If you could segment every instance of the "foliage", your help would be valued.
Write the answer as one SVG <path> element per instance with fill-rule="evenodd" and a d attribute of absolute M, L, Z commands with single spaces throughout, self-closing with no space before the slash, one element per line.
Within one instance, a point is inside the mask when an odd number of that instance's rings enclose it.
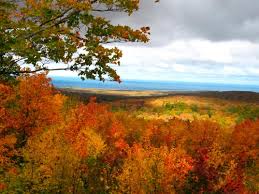
<path fill-rule="evenodd" d="M 192 168 L 192 162 L 191 158 L 186 155 L 183 150 L 177 149 L 172 149 L 170 150 L 166 147 L 155 148 L 153 147 L 148 147 L 144 148 L 136 144 L 128 152 L 128 156 L 123 165 L 122 172 L 118 177 L 119 183 L 119 189 L 121 193 L 173 193 L 180 189 L 188 173 Z"/>
<path fill-rule="evenodd" d="M 227 109 L 227 112 L 234 114 L 238 115 L 237 116 L 237 122 L 239 122 L 239 123 L 245 120 L 249 119 L 256 120 L 259 116 L 259 108 L 255 107 L 247 106 L 232 106 Z"/>
<path fill-rule="evenodd" d="M 109 19 L 107 13 L 112 12 L 124 12 L 130 15 L 139 8 L 139 0 L 87 0 L 83 1 L 71 0 L 61 0 L 57 1 L 51 0 L 24 0 L 16 1 L 0 0 L 0 80 L 8 80 L 13 77 L 25 73 L 31 73 L 41 71 L 68 70 L 77 72 L 82 79 L 95 79 L 97 76 L 100 80 L 104 80 L 107 76 L 119 82 L 119 77 L 110 64 L 119 65 L 122 52 L 116 47 L 105 47 L 104 44 L 119 42 L 148 42 L 149 27 L 143 27 L 139 29 L 133 29 L 128 26 L 120 25 L 113 25 Z M 50 68 L 47 64 L 65 62 L 65 67 Z"/>
<path fill-rule="evenodd" d="M 234 157 L 238 165 L 240 171 L 241 171 L 245 174 L 244 178 L 245 180 L 245 184 L 255 191 L 258 191 L 259 187 L 258 182 L 258 158 L 258 150 L 259 136 L 258 132 L 259 128 L 259 121 L 258 119 L 255 121 L 247 120 L 242 123 L 237 125 L 234 130 L 232 134 L 231 140 L 232 150 Z"/>
<path fill-rule="evenodd" d="M 131 111 L 115 111 L 107 104 L 97 103 L 95 98 L 91 98 L 87 103 L 68 98 L 60 94 L 51 86 L 50 81 L 45 74 L 26 76 L 17 79 L 16 85 L 0 84 L 0 187 L 2 193 L 254 193 L 258 192 L 258 141 L 259 119 L 247 120 L 232 127 L 225 127 L 213 120 L 214 116 L 189 120 L 173 117 L 169 119 L 146 119 L 138 117 Z M 186 104 L 185 109 L 189 111 L 193 109 L 196 115 L 197 108 Z M 171 105 L 179 109 L 183 104 Z M 198 107 L 198 111 L 206 111 L 206 108 Z M 217 110 L 213 109 L 217 115 Z"/>
<path fill-rule="evenodd" d="M 185 103 L 181 102 L 177 102 L 172 104 L 172 103 L 167 102 L 167 103 L 164 104 L 164 106 L 165 110 L 170 111 L 174 109 L 176 111 L 180 113 L 182 113 L 187 107 L 187 106 Z"/>

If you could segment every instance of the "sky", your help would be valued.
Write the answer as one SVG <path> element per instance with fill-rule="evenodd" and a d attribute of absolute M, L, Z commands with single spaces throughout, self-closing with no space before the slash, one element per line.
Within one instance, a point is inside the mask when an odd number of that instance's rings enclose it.
<path fill-rule="evenodd" d="M 253 0 L 162 0 L 158 3 L 154 3 L 154 0 L 141 0 L 140 9 L 131 16 L 121 13 L 109 13 L 105 15 L 115 24 L 125 24 L 137 29 L 142 26 L 151 26 L 151 32 L 150 41 L 148 44 L 136 43 L 132 44 L 128 43 L 118 44 L 112 46 L 118 46 L 123 52 L 123 56 L 121 60 L 121 66 L 116 69 L 122 80 L 130 79 L 141 80 L 170 80 L 185 81 L 248 84 L 259 85 L 259 0 Z M 76 74 L 70 72 L 55 72 L 50 75 L 72 76 Z"/>

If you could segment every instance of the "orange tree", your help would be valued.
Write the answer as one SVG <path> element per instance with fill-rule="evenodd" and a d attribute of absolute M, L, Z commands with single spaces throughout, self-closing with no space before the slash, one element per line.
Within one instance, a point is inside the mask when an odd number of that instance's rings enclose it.
<path fill-rule="evenodd" d="M 139 8 L 139 0 L 18 0 L 11 1 L 7 0 L 0 0 L 0 78 L 6 80 L 24 73 L 29 73 L 42 71 L 67 70 L 76 71 L 81 78 L 93 79 L 98 78 L 103 81 L 107 76 L 113 80 L 120 81 L 119 77 L 114 69 L 109 64 L 119 65 L 122 53 L 117 47 L 105 47 L 104 44 L 119 42 L 148 42 L 149 27 L 144 27 L 137 29 L 132 29 L 131 27 L 122 25 L 113 25 L 110 20 L 106 18 L 108 12 L 124 12 L 130 15 Z M 64 67 L 49 68 L 48 63 L 65 63 Z"/>
<path fill-rule="evenodd" d="M 38 74 L 36 75 L 19 77 L 17 84 L 11 85 L 0 84 L 0 181 L 0 190 L 7 185 L 6 183 L 10 182 L 10 176 L 17 173 L 18 167 L 24 165 L 24 156 L 21 151 L 29 139 L 37 136 L 43 132 L 47 127 L 59 125 L 62 120 L 61 111 L 65 97 L 55 91 L 50 83 L 50 79 L 46 78 L 46 74 Z"/>

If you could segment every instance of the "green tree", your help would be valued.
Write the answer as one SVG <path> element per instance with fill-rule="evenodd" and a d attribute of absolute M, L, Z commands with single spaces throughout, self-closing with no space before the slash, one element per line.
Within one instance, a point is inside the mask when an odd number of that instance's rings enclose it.
<path fill-rule="evenodd" d="M 82 79 L 98 79 L 103 80 L 108 77 L 116 81 L 121 81 L 111 64 L 120 65 L 119 59 L 122 57 L 122 53 L 117 47 L 104 47 L 105 44 L 120 42 L 148 42 L 149 27 L 143 27 L 139 29 L 133 29 L 129 26 L 117 25 L 113 25 L 105 15 L 106 12 L 124 12 L 130 15 L 139 8 L 139 0 L 11 0 L 0 0 L 0 79 L 8 79 L 26 73 L 30 73 L 42 71 L 67 70 L 76 71 Z M 64 63 L 66 67 L 60 68 L 49 68 L 48 63 Z"/>

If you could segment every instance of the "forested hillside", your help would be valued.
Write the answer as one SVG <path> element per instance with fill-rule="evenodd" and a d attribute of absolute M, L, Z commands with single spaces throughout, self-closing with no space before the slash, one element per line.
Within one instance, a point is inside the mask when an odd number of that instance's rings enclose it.
<path fill-rule="evenodd" d="M 222 104 L 218 105 L 194 104 L 193 99 L 175 99 L 171 101 L 165 98 L 161 101 L 150 101 L 148 106 L 132 107 L 123 106 L 122 102 L 114 103 L 97 103 L 95 98 L 91 98 L 88 102 L 82 102 L 76 98 L 64 96 L 54 88 L 45 74 L 18 77 L 14 84 L 0 83 L 0 193 L 254 193 L 258 192 L 258 152 L 259 110 L 256 105 L 250 106 L 243 104 Z"/>

